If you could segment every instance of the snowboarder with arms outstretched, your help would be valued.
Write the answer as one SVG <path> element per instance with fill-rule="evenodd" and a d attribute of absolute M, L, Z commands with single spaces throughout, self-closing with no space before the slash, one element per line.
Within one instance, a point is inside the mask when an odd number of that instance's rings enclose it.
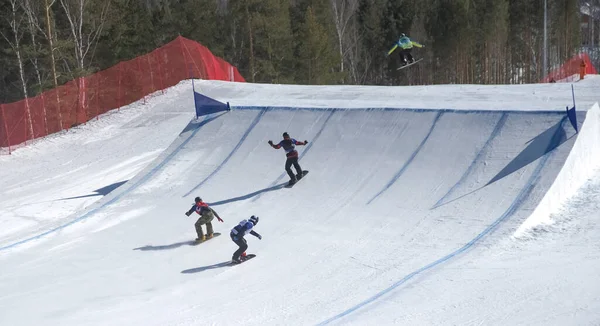
<path fill-rule="evenodd" d="M 415 61 L 411 53 L 413 46 L 420 48 L 425 47 L 417 42 L 412 41 L 409 37 L 402 33 L 399 39 L 393 47 L 387 54 L 388 56 L 398 48 L 400 48 L 400 53 L 403 64 L 405 67 L 407 64 L 415 62 Z"/>
<path fill-rule="evenodd" d="M 244 237 L 248 233 L 262 240 L 262 236 L 253 230 L 252 230 L 254 226 L 258 223 L 260 217 L 252 215 L 248 220 L 244 219 L 236 226 L 231 230 L 230 235 L 231 239 L 239 248 L 234 253 L 232 257 L 232 264 L 238 264 L 246 259 L 246 252 L 248 245 Z"/>
<path fill-rule="evenodd" d="M 278 143 L 279 144 L 275 144 L 270 140 L 268 141 L 269 145 L 276 149 L 282 148 L 283 147 L 286 153 L 286 158 L 285 169 L 287 173 L 290 178 L 289 185 L 295 184 L 298 180 L 302 178 L 304 174 L 298 162 L 298 153 L 295 148 L 296 145 L 307 145 L 309 141 L 298 141 L 293 138 L 291 138 L 287 132 L 283 132 L 283 140 Z M 291 167 L 293 165 L 297 173 L 295 176 L 293 173 Z"/>
<path fill-rule="evenodd" d="M 200 215 L 200 217 L 195 224 L 195 228 L 197 233 L 198 238 L 196 238 L 196 242 L 201 242 L 213 237 L 213 227 L 211 223 L 215 216 L 219 222 L 224 222 L 217 213 L 216 211 L 209 207 L 207 203 L 203 202 L 200 197 L 195 197 L 195 204 L 185 214 L 189 217 L 194 211 Z M 206 224 L 206 229 L 207 231 L 206 236 L 203 232 L 202 225 Z"/>

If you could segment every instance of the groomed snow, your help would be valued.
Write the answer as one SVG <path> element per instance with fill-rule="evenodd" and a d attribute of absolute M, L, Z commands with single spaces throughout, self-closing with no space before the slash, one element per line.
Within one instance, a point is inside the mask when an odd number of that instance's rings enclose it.
<path fill-rule="evenodd" d="M 570 164 L 594 146 L 593 127 L 598 121 L 598 107 L 580 115 L 581 134 L 577 135 L 564 116 L 564 108 L 571 103 L 570 84 L 495 86 L 464 85 L 387 87 L 261 85 L 197 80 L 196 87 L 204 94 L 232 104 L 233 111 L 191 121 L 193 107 L 190 82 L 184 82 L 160 94 L 64 134 L 48 137 L 0 158 L 3 195 L 0 201 L 0 325 L 221 325 L 408 324 L 412 325 L 473 324 L 547 325 L 590 324 L 600 321 L 600 289 L 595 279 L 599 264 L 597 197 L 600 188 L 595 163 Z M 300 140 L 309 139 L 309 146 L 299 148 L 302 167 L 312 172 L 291 190 L 280 187 L 288 180 L 283 171 L 284 153 L 269 148 L 267 140 L 278 140 L 284 130 Z M 203 197 L 226 221 L 213 224 L 223 235 L 199 246 L 187 245 L 195 237 L 194 218 L 183 215 L 197 195 Z M 253 213 L 262 217 L 256 228 L 263 240 L 248 236 L 249 251 L 259 257 L 240 266 L 225 266 L 236 247 L 227 236 L 230 228 Z M 543 212 L 554 225 L 529 229 L 527 238 L 512 237 L 552 189 L 568 189 L 570 197 L 553 196 L 563 203 Z M 578 110 L 586 111 L 597 101 L 600 77 L 589 76 L 575 84 Z M 569 169 L 584 169 L 574 181 L 567 177 Z M 109 186 L 113 190 L 103 196 L 94 191 Z"/>

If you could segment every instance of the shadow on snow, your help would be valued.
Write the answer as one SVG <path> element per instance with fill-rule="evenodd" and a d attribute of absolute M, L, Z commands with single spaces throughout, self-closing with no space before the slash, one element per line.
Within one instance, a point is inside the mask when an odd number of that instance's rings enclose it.
<path fill-rule="evenodd" d="M 231 265 L 231 261 L 227 261 L 223 262 L 211 265 L 193 268 L 181 271 L 181 273 L 185 274 L 189 274 L 201 272 L 208 270 L 219 268 L 226 267 Z"/>

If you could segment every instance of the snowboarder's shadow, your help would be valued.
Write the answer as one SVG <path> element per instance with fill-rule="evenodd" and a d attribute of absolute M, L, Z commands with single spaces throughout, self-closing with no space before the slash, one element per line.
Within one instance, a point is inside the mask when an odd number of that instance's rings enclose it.
<path fill-rule="evenodd" d="M 181 273 L 185 274 L 189 274 L 201 272 L 208 270 L 225 267 L 231 265 L 231 261 L 226 261 L 224 262 L 223 262 L 211 265 L 193 268 L 181 271 Z"/>
<path fill-rule="evenodd" d="M 263 193 L 277 190 L 282 189 L 288 184 L 288 182 L 284 182 L 277 185 L 258 190 L 254 192 L 245 195 L 232 198 L 215 202 L 209 203 L 208 202 L 209 206 L 217 206 L 226 204 L 238 201 L 249 199 L 253 197 Z"/>
<path fill-rule="evenodd" d="M 141 247 L 135 248 L 132 250 L 149 251 L 168 250 L 177 248 L 185 245 L 189 245 L 192 246 L 196 244 L 195 241 L 182 241 L 184 242 L 179 242 L 171 244 L 155 246 L 149 245 Z"/>

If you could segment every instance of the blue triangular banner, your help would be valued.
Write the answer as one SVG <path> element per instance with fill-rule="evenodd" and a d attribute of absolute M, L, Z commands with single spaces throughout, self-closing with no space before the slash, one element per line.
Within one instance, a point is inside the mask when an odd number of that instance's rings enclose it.
<path fill-rule="evenodd" d="M 194 97 L 196 112 L 196 116 L 198 117 L 218 112 L 231 110 L 230 109 L 229 103 L 223 103 L 194 91 Z"/>

